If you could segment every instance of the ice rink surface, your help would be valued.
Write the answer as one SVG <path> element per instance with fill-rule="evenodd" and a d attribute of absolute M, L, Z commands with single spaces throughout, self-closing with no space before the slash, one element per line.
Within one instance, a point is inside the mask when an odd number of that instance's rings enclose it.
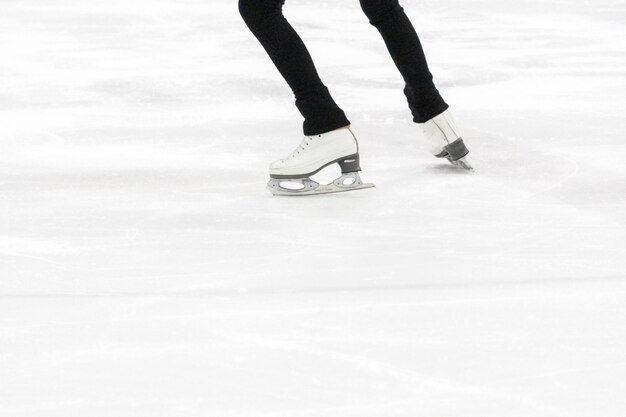
<path fill-rule="evenodd" d="M 239 18 L 235 0 L 146 1 L 1 0 L 0 11 L 0 416 L 399 417 L 548 417 L 624 417 L 626 407 L 626 1 L 403 0 L 405 8 L 419 31 L 438 85 L 462 128 L 477 173 L 462 173 L 426 154 L 402 96 L 403 84 L 376 30 L 369 26 L 356 0 L 288 0 L 285 12 L 310 47 L 323 78 L 352 121 L 361 146 L 363 179 L 377 184 L 372 190 L 308 198 L 273 198 L 265 189 L 268 162 L 288 154 L 301 140 L 301 121 L 288 88 Z M 319 176 L 328 181 L 339 173 L 335 168 Z"/>

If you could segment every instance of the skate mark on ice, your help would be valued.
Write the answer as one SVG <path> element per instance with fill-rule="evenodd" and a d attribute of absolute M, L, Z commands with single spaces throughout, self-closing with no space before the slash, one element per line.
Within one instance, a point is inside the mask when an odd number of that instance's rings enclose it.
<path fill-rule="evenodd" d="M 493 385 L 499 385 L 527 381 L 531 381 L 537 379 L 541 379 L 556 376 L 575 374 L 583 372 L 606 370 L 614 370 L 618 367 L 626 365 L 626 361 L 609 364 L 611 365 L 605 365 L 582 367 L 570 367 L 559 370 L 547 372 L 543 372 L 521 376 L 518 376 L 510 378 L 502 378 L 493 380 L 480 384 L 479 387 L 485 387 Z"/>
<path fill-rule="evenodd" d="M 468 283 L 462 282 L 387 285 L 383 286 L 355 286 L 307 288 L 249 288 L 197 289 L 162 291 L 129 291 L 107 292 L 77 293 L 49 293 L 27 292 L 8 294 L 0 294 L 0 299 L 17 299 L 38 298 L 42 299 L 67 298 L 170 298 L 205 298 L 212 297 L 221 298 L 260 297 L 278 295 L 330 294 L 347 295 L 365 293 L 385 293 L 428 290 L 473 288 L 497 288 L 502 289 L 517 286 L 558 285 L 584 284 L 602 282 L 623 282 L 624 276 L 614 276 L 590 277 L 568 277 L 542 278 L 526 280 L 498 281 L 499 280 Z M 581 295 L 576 293 L 570 294 L 563 293 L 558 296 L 550 295 L 541 295 L 529 297 L 517 297 L 497 298 L 514 300 L 575 297 Z M 48 259 L 35 257 L 35 259 L 52 263 L 61 266 L 66 265 Z M 198 276 L 203 277 L 208 274 L 189 274 L 173 275 L 170 277 L 189 276 Z M 604 294 L 615 294 L 615 290 L 607 290 Z M 170 276 L 159 276 L 164 279 Z M 30 255 L 17 254 L 26 257 Z"/>
<path fill-rule="evenodd" d="M 516 149 L 505 149 L 497 154 L 483 154 L 482 157 L 488 161 L 484 166 L 487 174 L 503 174 L 503 178 L 509 180 L 513 178 L 520 180 L 521 187 L 527 189 L 530 195 L 541 195 L 558 188 L 576 176 L 580 171 L 580 166 L 577 161 L 567 156 L 562 152 L 551 151 L 547 153 L 544 149 L 533 145 L 538 140 L 547 138 L 532 138 L 536 141 L 529 141 L 528 138 L 508 135 L 502 132 L 473 127 L 474 135 L 489 139 L 496 142 L 510 144 Z M 565 161 L 570 168 L 564 169 L 562 164 L 555 163 L 557 158 Z M 532 158 L 524 159 L 523 155 L 531 155 Z M 546 167 L 552 167 L 551 171 L 546 172 Z M 533 168 L 537 171 L 533 176 Z M 502 158 L 503 152 L 506 157 Z"/>
<path fill-rule="evenodd" d="M 498 392 L 490 388 L 484 387 L 477 388 L 471 385 L 461 384 L 449 379 L 435 378 L 429 375 L 407 370 L 387 362 L 382 361 L 363 355 L 353 355 L 336 350 L 322 347 L 318 348 L 314 347 L 310 343 L 305 345 L 286 340 L 282 341 L 252 336 L 242 333 L 222 331 L 211 331 L 213 335 L 231 343 L 240 344 L 274 350 L 293 352 L 327 359 L 349 365 L 356 371 L 360 371 L 378 377 L 385 377 L 404 384 L 409 384 L 417 394 L 426 394 L 430 390 L 448 394 L 460 393 L 464 394 L 487 395 L 492 398 L 513 399 L 518 397 Z M 434 395 L 428 394 L 427 397 Z"/>
<path fill-rule="evenodd" d="M 0 256 L 7 256 L 23 258 L 35 260 L 42 262 L 48 263 L 59 266 L 64 266 L 64 263 L 59 262 L 49 259 L 43 257 L 16 252 L 8 251 L 4 250 L 0 250 Z M 4 297 L 1 294 L 0 297 Z"/>

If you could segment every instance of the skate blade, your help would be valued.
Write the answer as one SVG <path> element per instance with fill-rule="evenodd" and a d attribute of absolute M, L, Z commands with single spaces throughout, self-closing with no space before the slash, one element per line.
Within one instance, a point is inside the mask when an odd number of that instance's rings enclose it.
<path fill-rule="evenodd" d="M 463 169 L 468 171 L 475 172 L 474 168 L 472 167 L 466 157 L 463 157 L 459 159 L 455 161 L 454 161 L 448 158 L 447 158 L 450 163 L 455 166 Z"/>
<path fill-rule="evenodd" d="M 304 196 L 319 195 L 336 193 L 352 191 L 370 188 L 374 187 L 374 183 L 365 183 L 359 186 L 351 187 L 335 187 L 331 184 L 325 185 L 321 185 L 317 188 L 313 190 L 304 190 L 306 191 L 296 190 L 272 189 L 269 186 L 268 188 L 274 196 Z"/>
<path fill-rule="evenodd" d="M 352 191 L 375 187 L 373 183 L 363 183 L 360 178 L 357 172 L 345 174 L 329 184 L 322 185 L 308 178 L 287 180 L 270 179 L 267 185 L 267 189 L 275 196 L 303 196 L 318 195 Z M 281 186 L 281 182 L 301 183 L 304 187 L 297 189 L 291 189 Z M 355 181 L 345 186 L 345 180 L 353 179 Z"/>

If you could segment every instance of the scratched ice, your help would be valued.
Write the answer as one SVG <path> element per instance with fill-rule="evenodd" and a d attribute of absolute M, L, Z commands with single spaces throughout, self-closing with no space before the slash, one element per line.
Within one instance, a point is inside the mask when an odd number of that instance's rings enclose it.
<path fill-rule="evenodd" d="M 373 190 L 303 199 L 273 198 L 265 189 L 268 163 L 290 152 L 301 140 L 301 121 L 287 87 L 239 18 L 235 0 L 148 1 L 2 0 L 0 18 L 0 416 L 116 416 L 304 416 L 623 417 L 626 413 L 626 137 L 626 2 L 622 0 L 456 0 L 403 1 L 422 38 L 437 82 L 464 132 L 477 173 L 468 176 L 429 156 L 421 147 L 402 94 L 402 83 L 376 30 L 369 26 L 356 0 L 288 0 L 285 11 L 308 45 L 326 82 L 351 119 L 361 144 L 363 179 L 377 184 Z M 320 180 L 334 179 L 338 170 L 320 173 Z"/>

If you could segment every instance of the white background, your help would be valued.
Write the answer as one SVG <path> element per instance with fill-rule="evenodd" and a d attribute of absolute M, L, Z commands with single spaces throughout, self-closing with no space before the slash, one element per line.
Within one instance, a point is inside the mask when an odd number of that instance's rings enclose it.
<path fill-rule="evenodd" d="M 511 0 L 405 0 L 403 4 L 422 38 L 436 81 L 463 132 L 476 173 L 467 174 L 431 157 L 423 148 L 402 94 L 403 84 L 376 30 L 368 24 L 356 0 L 288 0 L 284 11 L 308 44 L 326 84 L 350 117 L 361 146 L 363 179 L 377 184 L 375 189 L 310 198 L 277 198 L 265 191 L 268 163 L 289 153 L 301 140 L 301 122 L 290 91 L 237 14 L 236 0 L 147 1 L 1 0 L 0 5 L 0 416 L 308 416 L 409 417 L 622 416 L 626 414 L 626 2 L 622 0 L 515 1 Z M 334 167 L 320 177 L 331 181 L 339 172 Z"/>

